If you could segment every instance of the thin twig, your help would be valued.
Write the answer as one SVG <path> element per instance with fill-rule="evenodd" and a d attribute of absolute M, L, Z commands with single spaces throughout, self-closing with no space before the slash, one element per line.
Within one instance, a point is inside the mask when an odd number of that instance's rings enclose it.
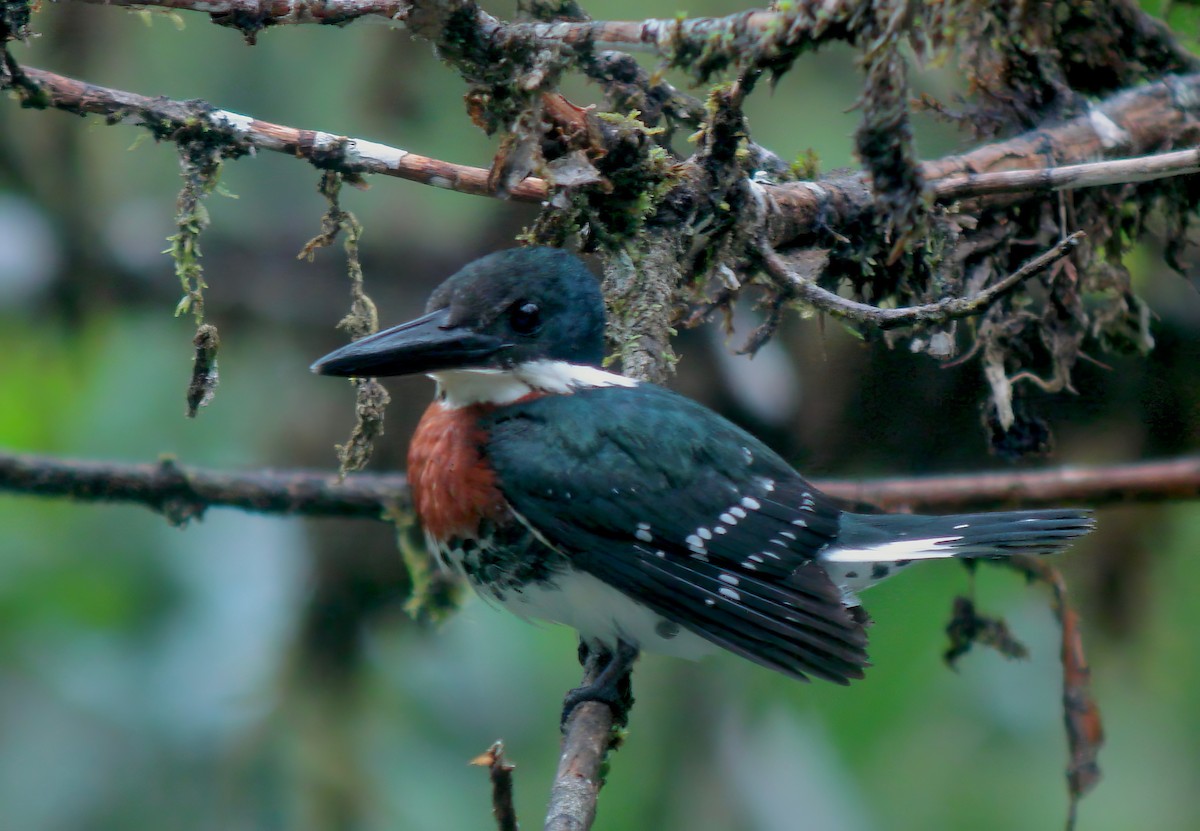
<path fill-rule="evenodd" d="M 924 323 L 940 323 L 981 313 L 1019 284 L 1041 272 L 1068 254 L 1086 235 L 1081 231 L 1077 231 L 995 284 L 968 298 L 947 298 L 934 303 L 898 308 L 882 308 L 844 298 L 793 272 L 779 255 L 766 244 L 760 246 L 759 252 L 769 274 L 781 288 L 819 310 L 841 319 L 856 323 L 868 324 L 884 330 Z"/>
<path fill-rule="evenodd" d="M 180 465 L 170 458 L 150 465 L 67 460 L 30 454 L 0 453 L 0 492 L 86 501 L 140 504 L 160 511 L 171 502 L 191 506 L 190 516 L 197 516 L 208 508 L 222 507 L 267 514 L 379 519 L 388 511 L 410 507 L 406 478 L 400 474 L 353 474 L 339 484 L 336 471 L 217 471 Z M 1079 505 L 1097 506 L 1200 499 L 1200 456 L 1185 456 L 1176 459 L 1089 467 L 1072 466 L 1033 471 L 1008 471 L 973 474 L 855 480 L 817 480 L 814 484 L 829 494 L 848 501 L 873 504 L 886 509 L 931 512 L 953 512 L 1018 506 L 1028 508 Z"/>
<path fill-rule="evenodd" d="M 48 106 L 78 114 L 96 114 L 108 117 L 109 123 L 129 123 L 149 128 L 158 138 L 171 139 L 176 132 L 194 135 L 197 130 L 210 130 L 214 137 L 247 149 L 262 149 L 303 158 L 324 169 L 352 175 L 367 173 L 382 174 L 472 195 L 496 196 L 488 185 L 489 170 L 447 162 L 371 141 L 270 123 L 195 101 L 186 102 L 158 97 L 152 98 L 120 90 L 98 86 L 36 68 L 24 67 L 24 74 L 45 100 L 29 97 L 33 106 Z M 538 202 L 547 196 L 544 181 L 531 177 L 513 187 L 508 196 L 517 201 Z"/>
<path fill-rule="evenodd" d="M 1091 687 L 1091 673 L 1083 646 L 1079 614 L 1069 600 L 1065 581 L 1059 569 L 1046 560 L 1028 555 L 1017 555 L 1008 560 L 993 562 L 1016 570 L 1047 585 L 1053 596 L 1053 608 L 1061 629 L 1060 657 L 1063 670 L 1062 703 L 1069 750 L 1067 777 L 1069 802 L 1066 831 L 1075 831 L 1079 801 L 1099 783 L 1101 776 L 1098 758 L 1105 741 L 1103 723 L 1099 707 Z"/>
<path fill-rule="evenodd" d="M 516 767 L 504 759 L 504 749 L 502 741 L 496 741 L 489 749 L 479 756 L 471 760 L 470 764 L 489 768 L 490 780 L 492 784 L 492 797 L 493 813 L 499 831 L 518 831 L 517 817 L 513 801 L 513 779 L 512 772 Z"/>
<path fill-rule="evenodd" d="M 943 201 L 1001 194 L 1026 194 L 1034 192 L 1138 183 L 1176 176 L 1200 173 L 1200 147 L 1185 150 L 1127 159 L 1097 162 L 1034 170 L 1018 170 L 977 174 L 969 172 L 951 175 L 935 183 L 933 190 L 938 200 Z"/>
<path fill-rule="evenodd" d="M 1098 507 L 1111 505 L 1200 499 L 1200 456 L 1186 456 L 1175 459 L 1100 466 L 1072 466 L 1030 471 L 998 471 L 970 474 L 912 477 L 897 477 L 862 480 L 821 480 L 816 483 L 825 492 L 847 501 L 873 505 L 886 510 L 937 513 L 961 512 L 984 509 L 1060 507 L 1072 505 Z"/>

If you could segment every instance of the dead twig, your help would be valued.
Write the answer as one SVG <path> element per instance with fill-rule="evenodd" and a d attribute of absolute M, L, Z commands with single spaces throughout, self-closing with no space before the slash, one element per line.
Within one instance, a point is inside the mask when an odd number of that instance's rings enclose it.
<path fill-rule="evenodd" d="M 765 243 L 760 245 L 758 252 L 768 273 L 780 288 L 817 309 L 834 317 L 854 323 L 870 325 L 883 330 L 919 324 L 941 323 L 979 314 L 1021 283 L 1038 274 L 1068 254 L 1086 235 L 1081 231 L 1077 231 L 1000 281 L 970 297 L 964 298 L 947 298 L 934 303 L 898 308 L 881 308 L 842 297 L 793 272 L 779 255 Z"/>
<path fill-rule="evenodd" d="M 1045 560 L 1027 555 L 1018 555 L 1007 560 L 991 561 L 1018 570 L 1029 579 L 1047 585 L 1052 593 L 1054 611 L 1061 628 L 1061 660 L 1063 672 L 1062 705 L 1069 752 L 1067 771 L 1069 806 L 1066 830 L 1071 831 L 1075 828 L 1079 801 L 1099 783 L 1101 775 L 1097 757 L 1105 739 L 1100 711 L 1090 689 L 1091 674 L 1082 643 L 1079 616 L 1069 601 L 1065 582 L 1059 570 Z"/>
<path fill-rule="evenodd" d="M 1018 194 L 1138 183 L 1176 176 L 1200 173 L 1200 148 L 1124 159 L 1045 168 L 1038 170 L 1018 170 L 979 174 L 968 172 L 949 175 L 934 184 L 933 191 L 939 202 L 1002 194 Z"/>

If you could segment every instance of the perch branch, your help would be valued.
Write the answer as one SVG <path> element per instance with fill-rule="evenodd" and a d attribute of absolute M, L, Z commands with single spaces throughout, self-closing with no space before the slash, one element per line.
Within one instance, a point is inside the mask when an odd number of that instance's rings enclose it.
<path fill-rule="evenodd" d="M 405 476 L 398 474 L 353 474 L 339 484 L 335 472 L 278 471 L 216 471 L 178 464 L 170 458 L 151 465 L 70 460 L 0 451 L 0 492 L 101 502 L 140 504 L 158 510 L 175 500 L 192 507 L 191 517 L 210 507 L 224 507 L 268 514 L 377 519 L 397 507 L 406 511 L 410 505 Z M 844 500 L 873 504 L 889 510 L 910 510 L 938 513 L 1013 507 L 1035 508 L 1068 505 L 1100 506 L 1200 499 L 1200 455 L 1169 460 L 1085 467 L 1072 466 L 1043 470 L 851 480 L 819 480 L 814 483 L 828 493 Z"/>
<path fill-rule="evenodd" d="M 583 701 L 572 708 L 565 724 L 559 760 L 550 796 L 544 831 L 588 831 L 595 820 L 597 798 L 604 782 L 602 773 L 606 755 L 620 743 L 613 732 L 618 716 L 608 704 L 596 701 Z M 580 656 L 584 666 L 581 686 L 589 686 L 597 682 L 606 667 L 605 658 L 618 659 L 597 649 L 585 650 L 581 645 Z M 620 723 L 625 724 L 627 709 L 620 716 Z M 630 672 L 626 669 L 626 684 Z M 625 704 L 626 708 L 632 703 L 631 699 Z"/>
<path fill-rule="evenodd" d="M 609 746 L 613 721 L 612 713 L 606 704 L 595 702 L 584 702 L 577 707 L 563 741 L 544 831 L 586 831 L 594 821 L 598 794 L 602 782 L 601 767 Z"/>
<path fill-rule="evenodd" d="M 634 21 L 597 21 L 508 24 L 506 28 L 513 34 L 567 45 L 593 43 L 619 45 L 626 51 L 646 51 L 669 57 L 684 52 L 702 52 L 719 44 L 736 52 L 735 40 L 749 44 L 761 38 L 783 30 L 791 42 L 843 39 L 848 35 L 847 22 L 861 14 L 864 4 L 855 0 L 802 0 L 793 4 L 789 12 L 747 11 L 722 17 L 679 19 L 650 19 Z"/>
<path fill-rule="evenodd" d="M 195 101 L 186 102 L 158 97 L 154 98 L 95 85 L 36 68 L 24 67 L 24 73 L 36 90 L 23 93 L 27 106 L 55 108 L 80 115 L 93 114 L 105 116 L 109 123 L 126 123 L 147 127 L 156 137 L 170 140 L 177 132 L 192 135 L 198 130 L 210 130 L 216 137 L 249 150 L 267 150 L 300 157 L 325 170 L 334 170 L 351 176 L 367 173 L 381 174 L 468 194 L 495 196 L 488 184 L 489 170 L 447 162 L 371 141 L 270 123 Z M 517 201 L 539 202 L 547 195 L 544 181 L 530 177 L 512 189 L 510 196 Z"/>
<path fill-rule="evenodd" d="M 1067 255 L 1086 235 L 1078 230 L 1000 281 L 970 297 L 964 298 L 951 297 L 931 304 L 896 308 L 882 308 L 844 298 L 793 272 L 779 255 L 764 244 L 759 251 L 768 272 L 778 285 L 793 296 L 832 316 L 852 322 L 866 324 L 885 330 L 922 323 L 938 323 L 979 314 L 1016 286 L 1039 273 Z"/>

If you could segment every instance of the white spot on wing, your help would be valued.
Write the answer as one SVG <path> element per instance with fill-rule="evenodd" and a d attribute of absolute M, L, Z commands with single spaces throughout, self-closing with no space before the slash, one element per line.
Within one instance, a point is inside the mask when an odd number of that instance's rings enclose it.
<path fill-rule="evenodd" d="M 717 576 L 719 580 L 729 585 L 735 586 L 739 585 L 739 580 L 736 576 L 726 573 L 722 573 Z"/>
<path fill-rule="evenodd" d="M 640 540 L 645 542 L 649 542 L 653 541 L 653 536 L 649 530 L 639 527 L 635 533 L 635 537 Z"/>
<path fill-rule="evenodd" d="M 736 602 L 741 600 L 740 594 L 733 589 L 722 586 L 718 590 L 719 594 L 728 599 Z"/>
<path fill-rule="evenodd" d="M 711 531 L 705 527 L 701 527 L 696 530 L 696 535 L 704 540 L 711 540 L 713 535 Z"/>
<path fill-rule="evenodd" d="M 741 507 L 737 506 L 734 506 L 729 509 L 729 513 L 740 519 L 746 518 L 747 514 L 745 510 Z"/>
<path fill-rule="evenodd" d="M 802 528 L 808 527 L 807 521 L 803 519 L 795 519 L 791 521 L 792 525 Z"/>
<path fill-rule="evenodd" d="M 784 530 L 780 532 L 780 536 L 794 541 L 797 540 L 796 535 L 792 532 Z"/>
<path fill-rule="evenodd" d="M 741 505 L 748 510 L 758 510 L 761 508 L 761 504 L 757 499 L 747 496 L 742 498 Z"/>
<path fill-rule="evenodd" d="M 970 527 L 970 523 L 962 523 L 964 524 L 955 525 L 953 529 L 958 530 L 965 529 Z"/>
<path fill-rule="evenodd" d="M 721 522 L 725 523 L 732 526 L 737 524 L 737 519 L 729 513 L 727 512 L 721 514 L 719 518 Z"/>

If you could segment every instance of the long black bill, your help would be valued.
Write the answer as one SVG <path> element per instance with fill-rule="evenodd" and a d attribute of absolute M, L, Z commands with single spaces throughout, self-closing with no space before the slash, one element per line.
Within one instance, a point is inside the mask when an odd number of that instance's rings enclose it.
<path fill-rule="evenodd" d="M 321 358 L 310 367 L 313 372 L 324 375 L 365 377 L 409 375 L 448 369 L 476 366 L 505 347 L 504 342 L 494 336 L 476 333 L 465 327 L 453 327 L 448 324 L 449 310 L 444 308 L 408 322 L 355 341 Z"/>

